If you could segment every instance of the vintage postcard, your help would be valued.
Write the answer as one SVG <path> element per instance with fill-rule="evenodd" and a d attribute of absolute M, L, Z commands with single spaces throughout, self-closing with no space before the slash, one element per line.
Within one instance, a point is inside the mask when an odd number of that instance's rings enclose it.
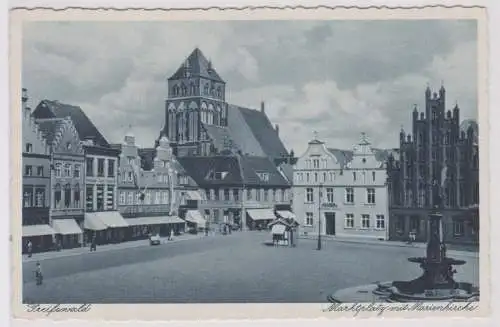
<path fill-rule="evenodd" d="M 157 10 L 15 9 L 11 11 L 10 63 L 12 185 L 11 189 L 12 305 L 15 319 L 152 320 L 377 317 L 484 317 L 490 313 L 488 130 L 486 9 L 478 7 L 392 9 L 324 8 L 257 8 L 241 10 Z"/>

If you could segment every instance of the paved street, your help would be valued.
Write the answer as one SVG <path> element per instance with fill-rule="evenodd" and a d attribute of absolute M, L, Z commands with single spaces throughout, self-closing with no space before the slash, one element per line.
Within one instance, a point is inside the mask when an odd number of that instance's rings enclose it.
<path fill-rule="evenodd" d="M 338 289 L 378 281 L 413 278 L 420 275 L 420 267 L 405 260 L 410 256 L 424 256 L 423 248 L 360 244 L 326 241 L 322 251 L 315 251 L 316 244 L 315 240 L 300 240 L 297 248 L 264 246 L 263 242 L 271 238 L 267 232 L 238 232 L 227 236 L 220 235 L 151 247 L 146 246 L 41 260 L 45 278 L 43 286 L 36 286 L 33 279 L 34 262 L 25 262 L 23 266 L 24 301 L 40 303 L 142 303 L 161 302 L 165 303 L 228 302 L 324 302 L 327 295 Z M 452 257 L 467 260 L 467 265 L 457 268 L 456 279 L 475 283 L 479 283 L 478 258 L 471 253 Z"/>

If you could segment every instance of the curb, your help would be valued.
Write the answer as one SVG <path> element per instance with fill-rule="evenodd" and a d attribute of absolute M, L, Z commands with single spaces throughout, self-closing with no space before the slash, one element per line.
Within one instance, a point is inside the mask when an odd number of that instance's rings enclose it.
<path fill-rule="evenodd" d="M 29 258 L 25 258 L 23 254 L 22 263 L 27 263 L 39 261 L 50 260 L 67 257 L 73 257 L 90 254 L 96 252 L 84 251 L 85 252 L 69 253 L 62 253 L 56 256 L 50 256 L 39 258 L 33 257 Z M 150 246 L 149 243 L 144 244 L 139 244 L 121 247 L 115 248 L 106 248 L 99 251 L 100 253 L 107 252 L 136 248 Z M 202 239 L 204 237 L 192 237 L 194 238 L 179 239 L 160 243 L 162 245 L 170 244 L 174 243 L 192 240 Z"/>

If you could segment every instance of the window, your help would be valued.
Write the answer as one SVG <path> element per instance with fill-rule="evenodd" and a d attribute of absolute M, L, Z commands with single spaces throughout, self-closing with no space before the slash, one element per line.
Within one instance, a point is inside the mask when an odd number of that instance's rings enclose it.
<path fill-rule="evenodd" d="M 385 219 L 384 215 L 376 215 L 376 228 L 379 229 L 385 229 Z"/>
<path fill-rule="evenodd" d="M 106 203 L 105 203 L 107 210 L 113 209 L 114 207 L 115 201 L 114 186 L 112 185 L 108 185 L 106 191 Z"/>
<path fill-rule="evenodd" d="M 350 204 L 354 203 L 354 189 L 352 188 L 347 188 L 345 189 L 346 199 L 345 197 L 346 203 Z"/>
<path fill-rule="evenodd" d="M 454 219 L 453 222 L 453 230 L 454 236 L 463 236 L 464 234 L 464 221 L 460 219 Z"/>
<path fill-rule="evenodd" d="M 128 195 L 128 204 L 134 204 L 134 194 L 133 192 L 129 192 Z"/>
<path fill-rule="evenodd" d="M 233 197 L 234 201 L 239 201 L 239 190 L 237 189 L 233 189 Z"/>
<path fill-rule="evenodd" d="M 318 173 L 314 173 L 315 179 L 316 184 L 318 181 Z"/>
<path fill-rule="evenodd" d="M 367 214 L 363 214 L 361 218 L 361 227 L 364 228 L 369 228 L 370 226 L 370 216 Z"/>
<path fill-rule="evenodd" d="M 230 199 L 230 194 L 229 189 L 224 189 L 224 199 L 225 201 L 229 201 Z"/>
<path fill-rule="evenodd" d="M 269 190 L 265 189 L 264 192 L 264 201 L 267 201 L 265 202 L 269 201 L 269 194 L 268 196 Z"/>
<path fill-rule="evenodd" d="M 144 203 L 147 204 L 152 204 L 152 202 L 151 191 L 146 191 L 145 198 L 145 199 Z"/>
<path fill-rule="evenodd" d="M 64 177 L 71 177 L 71 164 L 68 164 L 68 163 L 64 165 L 64 169 L 63 174 Z"/>
<path fill-rule="evenodd" d="M 73 191 L 74 195 L 74 207 L 76 208 L 80 208 L 81 206 L 81 202 L 80 189 L 79 184 L 76 184 Z"/>
<path fill-rule="evenodd" d="M 33 170 L 31 165 L 26 165 L 25 168 L 25 176 L 32 176 L 32 170 Z"/>
<path fill-rule="evenodd" d="M 268 182 L 269 180 L 269 173 L 265 172 L 260 172 L 262 173 L 257 173 L 257 174 L 259 177 L 261 181 Z"/>
<path fill-rule="evenodd" d="M 97 188 L 97 197 L 96 201 L 97 207 L 97 211 L 104 211 L 104 185 L 97 185 L 96 190 Z"/>
<path fill-rule="evenodd" d="M 103 177 L 104 175 L 104 166 L 105 160 L 100 158 L 98 159 L 98 163 L 97 172 L 99 177 Z"/>
<path fill-rule="evenodd" d="M 312 226 L 313 224 L 313 213 L 311 212 L 306 212 L 306 218 L 305 225 L 308 226 Z"/>
<path fill-rule="evenodd" d="M 345 219 L 345 228 L 354 228 L 354 214 L 348 213 L 347 212 Z"/>
<path fill-rule="evenodd" d="M 260 189 L 256 189 L 256 201 L 260 201 L 261 199 L 261 191 Z"/>
<path fill-rule="evenodd" d="M 33 151 L 33 147 L 31 143 L 26 143 L 25 146 L 25 152 L 27 153 L 31 153 Z"/>
<path fill-rule="evenodd" d="M 129 156 L 128 158 L 127 156 L 127 160 L 128 164 L 129 165 L 133 166 L 134 164 L 134 157 Z"/>
<path fill-rule="evenodd" d="M 211 199 L 211 194 L 210 189 L 206 189 L 205 191 L 206 199 L 209 200 Z"/>
<path fill-rule="evenodd" d="M 306 173 L 306 182 L 309 182 L 310 180 L 310 174 L 308 173 Z"/>
<path fill-rule="evenodd" d="M 169 202 L 169 198 L 168 194 L 169 195 L 168 191 L 165 191 L 161 194 L 163 194 L 163 202 L 164 204 L 168 204 Z"/>
<path fill-rule="evenodd" d="M 218 201 L 220 196 L 219 191 L 219 189 L 214 189 L 214 200 Z"/>
<path fill-rule="evenodd" d="M 327 202 L 329 203 L 333 203 L 334 201 L 334 189 L 332 188 L 328 188 L 326 189 L 327 197 Z"/>
<path fill-rule="evenodd" d="M 126 193 L 122 191 L 121 193 L 120 191 L 120 205 L 124 205 L 126 202 Z"/>
<path fill-rule="evenodd" d="M 316 169 L 320 168 L 319 167 L 319 159 L 314 159 L 313 162 L 313 167 Z"/>
<path fill-rule="evenodd" d="M 367 203 L 370 204 L 375 204 L 375 189 L 371 188 L 368 188 L 367 191 Z"/>
<path fill-rule="evenodd" d="M 80 177 L 81 167 L 79 164 L 75 164 L 74 167 L 73 176 L 74 178 L 78 178 Z"/>
<path fill-rule="evenodd" d="M 251 200 L 252 198 L 252 191 L 251 189 L 247 189 L 247 200 Z"/>
<path fill-rule="evenodd" d="M 37 187 L 35 191 L 35 206 L 38 207 L 45 207 L 45 188 L 43 187 Z"/>
<path fill-rule="evenodd" d="M 275 202 L 277 201 L 276 193 L 276 189 L 273 189 L 272 192 L 272 201 Z"/>
<path fill-rule="evenodd" d="M 155 204 L 161 204 L 161 192 L 159 191 L 157 191 L 156 194 Z"/>
<path fill-rule="evenodd" d="M 376 172 L 372 172 L 372 179 L 374 183 L 376 179 Z"/>
<path fill-rule="evenodd" d="M 127 175 L 127 181 L 133 181 L 133 177 L 132 172 L 128 172 Z"/>
<path fill-rule="evenodd" d="M 44 172 L 43 168 L 45 167 L 41 166 L 38 166 L 37 169 L 37 176 L 44 176 Z"/>
<path fill-rule="evenodd" d="M 335 173 L 331 172 L 329 173 L 330 177 L 329 176 L 330 180 L 331 181 L 335 181 Z"/>
<path fill-rule="evenodd" d="M 94 159 L 92 158 L 87 158 L 86 161 L 86 175 L 89 176 L 94 176 L 94 172 L 93 165 Z"/>
<path fill-rule="evenodd" d="M 280 197 L 281 202 L 284 202 L 286 197 L 286 189 L 282 189 L 281 192 L 281 199 Z"/>
<path fill-rule="evenodd" d="M 417 216 L 414 216 L 410 217 L 410 231 L 413 231 L 418 234 L 420 230 L 420 218 Z"/>
<path fill-rule="evenodd" d="M 313 189 L 311 188 L 307 188 L 306 191 L 306 203 L 312 203 L 314 200 L 313 193 Z"/>
<path fill-rule="evenodd" d="M 29 187 L 24 187 L 23 194 L 23 206 L 27 208 L 33 206 L 33 188 L 28 186 Z"/>
<path fill-rule="evenodd" d="M 62 198 L 61 188 L 60 184 L 56 184 L 55 186 L 54 195 L 54 208 L 59 209 L 61 208 L 61 196 Z"/>
<path fill-rule="evenodd" d="M 64 207 L 66 208 L 70 208 L 71 206 L 71 186 L 69 183 L 64 186 Z"/>
<path fill-rule="evenodd" d="M 114 164 L 115 166 L 115 160 L 109 159 L 108 160 L 108 177 L 114 177 L 115 173 Z"/>

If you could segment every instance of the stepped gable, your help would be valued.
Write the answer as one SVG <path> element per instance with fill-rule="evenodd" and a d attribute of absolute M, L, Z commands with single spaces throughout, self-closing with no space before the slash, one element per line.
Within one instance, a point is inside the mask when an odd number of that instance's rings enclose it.
<path fill-rule="evenodd" d="M 55 119 L 47 119 L 39 120 L 37 123 L 40 131 L 47 142 L 48 145 L 53 145 L 53 143 L 55 139 L 57 134 L 61 129 L 65 122 L 65 121 L 66 120 L 57 118 Z"/>
<path fill-rule="evenodd" d="M 252 137 L 247 137 L 249 140 L 254 139 L 258 142 L 258 145 L 262 150 L 265 155 L 271 158 L 279 158 L 289 154 L 288 153 L 280 138 L 278 133 L 269 120 L 265 112 L 233 105 L 230 106 L 229 110 L 238 110 L 247 126 L 249 131 L 252 135 Z M 241 128 L 242 133 L 246 132 L 245 128 Z M 243 137 L 236 138 L 234 139 L 242 139 Z M 257 145 L 255 147 L 257 151 L 258 151 Z"/>
<path fill-rule="evenodd" d="M 353 150 L 346 150 L 334 148 L 327 148 L 337 159 L 339 163 L 343 168 L 347 167 L 347 164 L 352 161 L 353 155 Z M 399 158 L 399 149 L 384 149 L 372 148 L 376 160 L 382 163 L 386 162 L 390 155 L 392 154 L 397 161 Z"/>
<path fill-rule="evenodd" d="M 212 66 L 210 61 L 206 58 L 199 48 L 195 48 L 185 61 L 172 76 L 167 79 L 172 80 L 182 79 L 185 78 L 184 74 L 184 70 L 187 64 L 189 65 L 190 73 L 190 77 L 201 77 L 223 83 L 225 83 Z"/>
<path fill-rule="evenodd" d="M 176 158 L 179 163 L 193 180 L 201 187 L 208 186 L 225 185 L 242 186 L 242 181 L 239 166 L 238 158 L 233 155 L 217 155 L 215 156 L 189 156 Z M 227 175 L 220 179 L 215 178 L 214 173 L 227 172 Z"/>
<path fill-rule="evenodd" d="M 62 103 L 58 101 L 46 100 L 42 100 L 34 110 L 33 115 L 36 119 L 53 118 L 61 118 L 70 117 L 78 133 L 80 140 L 84 141 L 88 139 L 93 139 L 94 145 L 109 148 L 109 144 L 108 142 L 80 107 Z"/>

